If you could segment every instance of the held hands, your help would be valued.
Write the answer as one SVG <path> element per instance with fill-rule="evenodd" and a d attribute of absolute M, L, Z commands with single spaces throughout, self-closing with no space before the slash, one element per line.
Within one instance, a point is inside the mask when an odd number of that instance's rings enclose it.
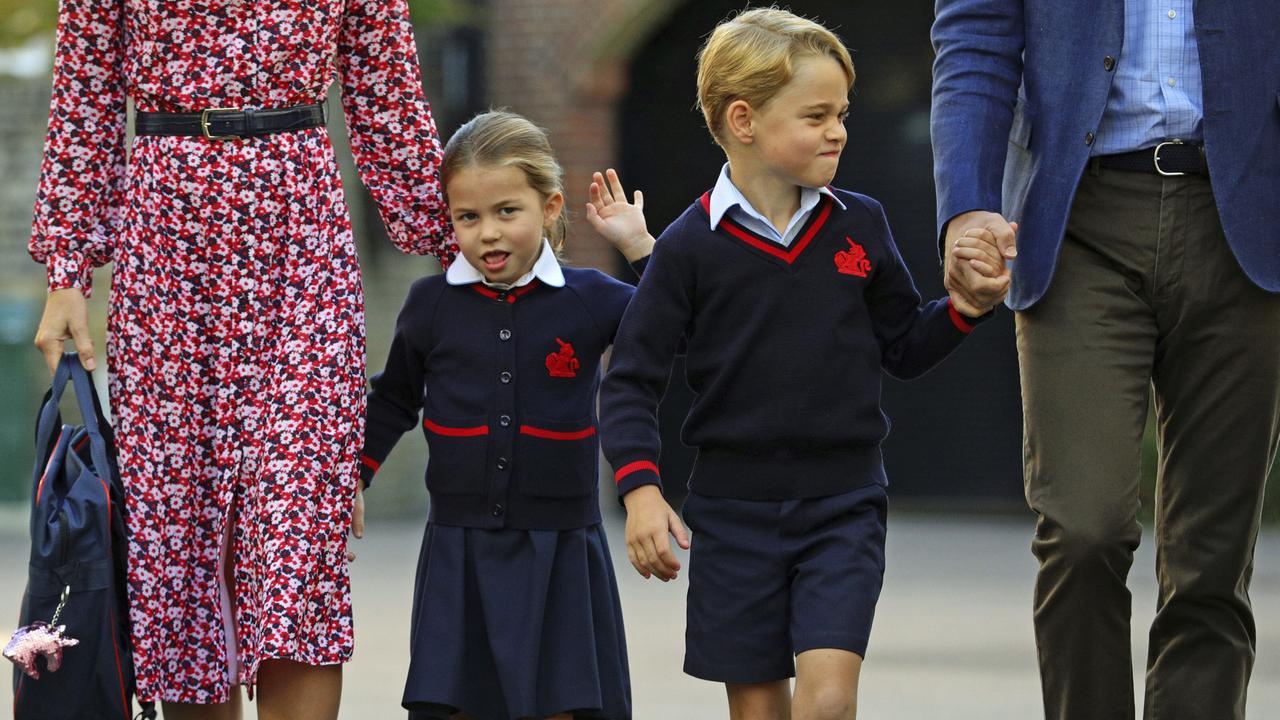
<path fill-rule="evenodd" d="M 1012 279 L 1005 260 L 1016 258 L 1016 239 L 1017 223 L 1009 223 L 1000 214 L 981 211 L 972 211 L 957 216 L 948 223 L 945 236 L 944 261 L 945 273 L 944 284 L 957 311 L 969 317 L 978 317 L 988 312 L 1006 297 Z"/>
<path fill-rule="evenodd" d="M 682 549 L 688 549 L 690 545 L 687 532 L 677 515 L 665 500 L 657 486 L 645 485 L 628 492 L 623 499 L 627 512 L 625 533 L 629 559 L 637 571 L 646 579 L 656 576 L 665 582 L 675 578 L 681 566 L 673 553 L 667 534 L 671 535 Z"/>
<path fill-rule="evenodd" d="M 586 207 L 587 219 L 595 230 L 610 241 L 626 258 L 629 263 L 651 254 L 654 238 L 649 234 L 643 212 L 643 193 L 635 190 L 633 203 L 627 202 L 625 193 L 615 170 L 607 169 L 607 178 L 599 172 L 593 173 L 593 180 L 589 190 L 590 201 Z"/>
<path fill-rule="evenodd" d="M 95 352 L 88 328 L 87 301 L 79 288 L 65 288 L 50 292 L 47 297 L 45 309 L 37 331 L 34 343 L 44 356 L 51 375 L 55 372 L 63 351 L 64 340 L 73 340 L 82 366 L 91 373 L 96 367 Z"/>

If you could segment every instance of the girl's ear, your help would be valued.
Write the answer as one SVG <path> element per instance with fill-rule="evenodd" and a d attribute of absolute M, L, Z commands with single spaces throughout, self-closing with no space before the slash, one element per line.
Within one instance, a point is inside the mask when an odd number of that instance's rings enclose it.
<path fill-rule="evenodd" d="M 545 201 L 543 209 L 544 215 L 544 221 L 543 225 L 544 229 L 551 229 L 556 223 L 563 209 L 564 203 L 564 197 L 562 192 L 557 191 L 548 196 Z"/>
<path fill-rule="evenodd" d="M 729 135 L 736 139 L 740 144 L 752 144 L 754 140 L 754 131 L 752 125 L 754 110 L 745 100 L 739 99 L 729 104 L 725 111 L 725 128 Z"/>

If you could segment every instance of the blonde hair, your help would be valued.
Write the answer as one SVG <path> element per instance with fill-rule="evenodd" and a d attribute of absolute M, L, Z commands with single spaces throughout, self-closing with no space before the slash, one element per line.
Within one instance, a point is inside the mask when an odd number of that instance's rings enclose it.
<path fill-rule="evenodd" d="M 558 192 L 563 194 L 563 170 L 555 157 L 546 131 L 522 116 L 508 111 L 496 110 L 477 115 L 457 130 L 445 145 L 440 169 L 442 185 L 447 188 L 450 178 L 463 168 L 474 166 L 514 166 L 523 171 L 530 185 L 544 200 Z M 568 226 L 567 214 L 563 209 L 547 234 L 552 247 L 558 254 L 563 246 Z"/>
<path fill-rule="evenodd" d="M 714 140 L 723 146 L 725 111 L 733 101 L 742 100 L 759 110 L 793 78 L 796 58 L 829 56 L 840 64 L 852 88 L 855 77 L 854 67 L 848 51 L 836 35 L 818 23 L 775 7 L 745 10 L 719 23 L 698 53 L 698 103 Z"/>

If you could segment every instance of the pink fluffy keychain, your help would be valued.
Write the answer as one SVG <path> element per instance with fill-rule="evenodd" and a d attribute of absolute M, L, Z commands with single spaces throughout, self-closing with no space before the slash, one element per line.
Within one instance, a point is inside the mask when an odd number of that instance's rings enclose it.
<path fill-rule="evenodd" d="M 56 623 L 70 593 L 70 586 L 66 586 L 51 621 L 47 623 L 37 621 L 18 629 L 5 647 L 3 653 L 4 657 L 15 663 L 25 674 L 33 679 L 38 679 L 37 658 L 41 656 L 45 658 L 47 672 L 55 672 L 61 665 L 63 648 L 78 644 L 79 640 L 65 636 L 65 625 L 57 625 Z"/>

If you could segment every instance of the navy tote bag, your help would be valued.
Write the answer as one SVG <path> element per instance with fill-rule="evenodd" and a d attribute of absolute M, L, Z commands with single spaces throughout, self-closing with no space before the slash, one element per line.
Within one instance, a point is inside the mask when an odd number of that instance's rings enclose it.
<path fill-rule="evenodd" d="M 76 641 L 61 648 L 61 666 L 49 672 L 50 657 L 29 650 L 21 659 L 39 675 L 37 680 L 24 671 L 22 661 L 14 671 L 14 720 L 131 720 L 134 682 L 125 581 L 127 552 L 123 489 L 117 472 L 114 441 L 90 378 L 73 352 L 63 356 L 39 414 L 36 431 L 36 465 L 32 477 L 31 546 L 28 582 L 21 606 L 20 627 L 42 622 L 66 628 L 57 636 Z M 68 383 L 72 384 L 84 425 L 63 425 L 58 403 Z M 140 716 L 154 718 L 154 710 L 148 702 Z"/>

